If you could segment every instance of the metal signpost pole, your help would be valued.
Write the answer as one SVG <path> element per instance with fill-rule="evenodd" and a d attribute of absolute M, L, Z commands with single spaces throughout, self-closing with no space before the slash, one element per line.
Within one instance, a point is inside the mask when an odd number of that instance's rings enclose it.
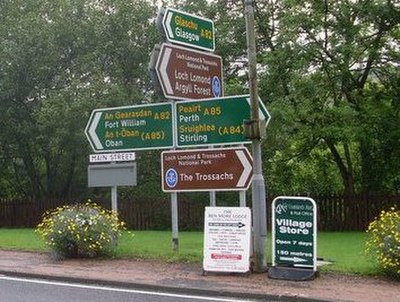
<path fill-rule="evenodd" d="M 239 193 L 240 207 L 246 207 L 246 190 L 242 190 L 244 191 L 240 191 Z M 243 143 L 241 146 L 244 147 Z"/>
<path fill-rule="evenodd" d="M 255 37 L 253 0 L 245 0 L 246 37 L 248 50 L 249 72 L 250 99 L 251 101 L 251 131 L 254 177 L 252 187 L 252 201 L 253 225 L 254 263 L 254 272 L 264 272 L 267 268 L 265 253 L 266 243 L 266 200 L 265 185 L 262 170 L 261 147 L 260 122 L 259 117 L 258 95 L 257 88 L 256 54 Z"/>
<path fill-rule="evenodd" d="M 172 192 L 170 196 L 171 208 L 171 217 L 172 237 L 172 247 L 173 251 L 178 251 L 179 249 L 179 236 L 178 215 L 178 193 L 176 192 Z M 176 116 L 176 108 L 177 107 L 173 106 L 172 111 L 173 116 Z M 176 144 L 174 140 L 172 151 L 176 149 Z"/>
<path fill-rule="evenodd" d="M 172 234 L 172 245 L 173 251 L 178 251 L 179 249 L 179 240 L 178 221 L 178 199 L 177 192 L 172 192 L 171 195 L 171 206 Z"/>
<path fill-rule="evenodd" d="M 217 203 L 216 205 L 216 191 L 210 191 L 209 194 L 209 201 L 210 207 L 216 207 Z M 209 149 L 212 149 L 213 147 L 214 146 L 210 146 Z"/>
<path fill-rule="evenodd" d="M 239 193 L 240 207 L 246 207 L 246 191 L 240 191 Z"/>
<path fill-rule="evenodd" d="M 117 199 L 117 186 L 112 186 L 111 189 L 111 199 L 112 211 L 116 212 L 116 213 L 118 212 Z"/>
<path fill-rule="evenodd" d="M 111 209 L 116 213 L 118 213 L 118 208 L 117 201 L 118 195 L 117 190 L 117 186 L 115 185 L 111 187 Z M 110 163 L 112 164 L 110 165 L 114 165 L 117 163 L 114 161 Z"/>

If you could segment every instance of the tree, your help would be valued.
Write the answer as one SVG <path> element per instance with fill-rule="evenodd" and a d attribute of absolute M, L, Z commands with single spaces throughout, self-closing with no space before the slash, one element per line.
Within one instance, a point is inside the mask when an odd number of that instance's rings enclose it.
<path fill-rule="evenodd" d="M 272 113 L 272 118 L 264 148 L 265 171 L 269 184 L 273 189 L 285 187 L 291 191 L 312 188 L 319 192 L 326 192 L 329 186 L 315 187 L 312 180 L 301 177 L 300 173 L 318 175 L 320 182 L 330 183 L 332 192 L 342 191 L 351 196 L 355 191 L 382 190 L 394 190 L 399 166 L 389 161 L 388 150 L 395 149 L 397 133 L 392 126 L 399 122 L 398 109 L 398 72 L 399 6 L 392 0 L 325 1 L 291 0 L 284 1 L 268 0 L 253 2 L 255 6 L 256 20 L 260 96 Z M 247 84 L 245 73 L 246 68 L 243 18 L 243 1 L 219 1 L 214 1 L 215 20 L 218 34 L 224 33 L 217 43 L 217 49 L 223 49 L 223 56 L 229 60 L 225 65 L 228 88 L 237 91 L 239 86 L 245 88 Z M 373 102 L 369 87 L 380 87 L 383 107 L 379 107 L 376 96 Z M 383 157 L 377 156 L 377 150 L 386 150 Z M 377 136 L 388 131 L 390 135 Z M 389 142 L 393 146 L 384 148 Z M 370 160 L 376 160 L 372 166 Z M 287 182 L 293 186 L 284 186 Z M 338 176 L 342 184 L 338 184 Z M 365 130 L 367 123 L 370 128 Z"/>
<path fill-rule="evenodd" d="M 366 134 L 365 121 L 372 121 L 370 117 L 378 112 L 365 110 L 368 102 L 367 92 L 370 85 L 381 85 L 383 76 L 398 79 L 396 68 L 399 62 L 396 53 L 398 38 L 399 12 L 392 1 L 326 1 L 270 1 L 258 10 L 260 22 L 268 14 L 270 22 L 265 26 L 260 25 L 259 32 L 264 42 L 260 59 L 268 68 L 261 80 L 261 96 L 271 102 L 273 108 L 284 109 L 291 122 L 280 127 L 279 132 L 287 133 L 295 138 L 296 143 L 289 142 L 290 150 L 287 154 L 312 154 L 311 151 L 324 146 L 330 151 L 327 160 L 333 160 L 341 176 L 345 193 L 351 195 L 358 189 L 364 192 L 370 188 L 368 174 L 375 173 L 368 159 L 372 156 L 371 144 L 383 146 L 384 142 L 376 142 Z M 390 115 L 392 121 L 399 121 L 399 116 Z M 389 101 L 385 104 L 394 108 L 395 102 Z M 395 86 L 387 86 L 383 89 L 392 89 L 399 90 Z M 376 127 L 380 124 L 368 123 L 372 127 Z M 381 109 L 380 114 L 386 113 Z M 382 166 L 382 162 L 376 164 Z"/>
<path fill-rule="evenodd" d="M 106 0 L 102 1 L 78 0 L 70 1 L 64 0 L 6 1 L 0 3 L 0 36 L 2 40 L 2 48 L 0 52 L 0 102 L 1 126 L 4 130 L 0 135 L 0 153 L 4 159 L 2 163 L 6 168 L 2 175 L 13 175 L 14 194 L 29 196 L 39 199 L 43 197 L 53 197 L 64 198 L 70 195 L 79 195 L 86 191 L 86 164 L 89 151 L 83 131 L 91 110 L 95 108 L 144 102 L 151 88 L 147 76 L 147 61 L 156 36 L 153 22 L 155 11 L 151 5 L 137 1 Z"/>

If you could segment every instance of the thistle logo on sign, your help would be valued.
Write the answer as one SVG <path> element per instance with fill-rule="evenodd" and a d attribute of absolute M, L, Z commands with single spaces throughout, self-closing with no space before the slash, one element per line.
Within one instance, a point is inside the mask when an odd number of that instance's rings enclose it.
<path fill-rule="evenodd" d="M 220 78 L 216 76 L 214 76 L 212 80 L 212 88 L 213 96 L 216 97 L 220 97 L 222 94 L 222 90 Z"/>
<path fill-rule="evenodd" d="M 277 212 L 275 213 L 282 214 L 284 212 L 286 212 L 286 208 L 288 208 L 284 205 L 281 205 L 281 204 L 277 206 L 275 210 Z"/>

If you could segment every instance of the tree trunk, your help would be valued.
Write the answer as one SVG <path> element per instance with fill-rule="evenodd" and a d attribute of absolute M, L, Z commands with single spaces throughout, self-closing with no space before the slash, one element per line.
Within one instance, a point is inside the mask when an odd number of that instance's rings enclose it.
<path fill-rule="evenodd" d="M 340 173 L 344 187 L 344 193 L 345 197 L 349 197 L 354 195 L 355 191 L 354 186 L 354 179 L 353 164 L 351 158 L 350 149 L 348 144 L 344 142 L 344 159 L 340 154 L 335 144 L 331 140 L 327 139 L 325 141 L 327 145 L 340 172 Z"/>

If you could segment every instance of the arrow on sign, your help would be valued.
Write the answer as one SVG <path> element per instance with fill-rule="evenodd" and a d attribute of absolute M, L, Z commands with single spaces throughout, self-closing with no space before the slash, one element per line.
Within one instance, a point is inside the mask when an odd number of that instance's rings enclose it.
<path fill-rule="evenodd" d="M 93 118 L 92 122 L 89 126 L 87 131 L 90 138 L 93 143 L 95 149 L 100 150 L 104 149 L 103 145 L 99 139 L 99 138 L 96 133 L 96 129 L 99 123 L 100 119 L 102 115 L 102 112 L 95 112 Z"/>
<path fill-rule="evenodd" d="M 296 257 L 280 257 L 280 260 L 287 261 L 291 261 L 295 263 L 306 262 L 307 262 L 307 260 L 302 258 Z"/>
<path fill-rule="evenodd" d="M 269 112 L 262 101 L 260 97 L 258 103 L 259 107 L 259 111 L 258 109 L 260 119 L 265 120 L 265 127 L 267 127 L 271 118 L 271 116 Z M 246 98 L 246 99 L 248 103 L 250 108 L 251 108 L 251 102 L 250 98 Z"/>
<path fill-rule="evenodd" d="M 249 178 L 251 173 L 252 173 L 252 164 L 246 155 L 243 150 L 237 150 L 235 152 L 240 161 L 243 166 L 243 171 L 240 177 L 236 186 L 239 187 L 244 187 L 246 182 Z"/>
<path fill-rule="evenodd" d="M 220 227 L 234 227 L 241 228 L 245 226 L 246 225 L 241 222 L 237 223 L 229 223 L 215 222 L 211 222 L 210 221 L 209 226 Z"/>
<path fill-rule="evenodd" d="M 167 69 L 171 54 L 172 50 L 171 48 L 166 48 L 164 54 L 164 58 L 165 59 L 161 60 L 160 69 L 160 78 L 165 79 L 164 83 L 167 96 L 168 95 L 172 95 L 173 93 L 174 92 L 170 82 Z"/>
<path fill-rule="evenodd" d="M 171 26 L 172 21 L 173 13 L 171 10 L 167 10 L 166 17 L 165 27 L 169 37 L 173 40 L 175 38 L 172 27 Z"/>

